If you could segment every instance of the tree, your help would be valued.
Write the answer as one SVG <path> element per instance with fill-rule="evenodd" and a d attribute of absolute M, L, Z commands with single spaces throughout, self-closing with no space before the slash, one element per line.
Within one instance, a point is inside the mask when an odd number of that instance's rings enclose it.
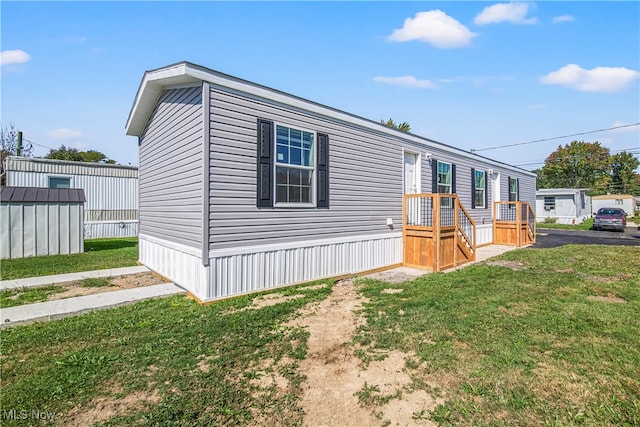
<path fill-rule="evenodd" d="M 410 132 L 411 128 L 409 123 L 407 122 L 403 122 L 398 124 L 397 125 L 391 117 L 387 120 L 382 119 L 381 118 L 380 123 L 388 127 L 396 129 L 406 133 Z"/>
<path fill-rule="evenodd" d="M 0 127 L 0 137 L 2 145 L 0 155 L 1 173 L 2 175 L 1 184 L 4 185 L 6 181 L 5 170 L 5 159 L 9 156 L 23 156 L 30 157 L 32 153 L 33 149 L 32 145 L 27 142 L 26 144 L 21 141 L 19 136 L 19 132 L 13 123 L 8 126 Z"/>
<path fill-rule="evenodd" d="M 48 159 L 53 159 L 75 161 L 97 163 L 115 164 L 116 162 L 110 159 L 104 154 L 96 150 L 80 151 L 74 148 L 68 148 L 63 145 L 58 149 L 49 151 L 49 153 L 44 157 Z"/>
<path fill-rule="evenodd" d="M 609 189 L 613 193 L 631 194 L 638 195 L 640 194 L 640 175 L 634 171 L 640 166 L 640 160 L 630 153 L 624 151 L 610 157 L 611 179 L 611 185 Z"/>
<path fill-rule="evenodd" d="M 611 182 L 610 165 L 610 152 L 608 148 L 604 147 L 597 141 L 592 143 L 581 141 L 573 141 L 565 146 L 558 146 L 557 150 L 551 153 L 547 158 L 540 174 L 541 182 L 547 188 L 590 188 L 595 192 L 601 193 Z"/>

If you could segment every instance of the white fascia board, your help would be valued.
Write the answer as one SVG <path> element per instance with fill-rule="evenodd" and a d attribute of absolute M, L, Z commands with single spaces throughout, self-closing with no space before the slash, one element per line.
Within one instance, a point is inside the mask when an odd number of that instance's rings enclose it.
<path fill-rule="evenodd" d="M 169 85 L 187 83 L 197 80 L 206 81 L 214 85 L 245 93 L 271 101 L 358 126 L 421 145 L 425 148 L 445 150 L 455 155 L 467 158 L 497 167 L 511 170 L 535 177 L 534 173 L 444 144 L 429 140 L 425 138 L 396 130 L 367 119 L 332 108 L 270 88 L 189 63 L 185 62 L 157 70 L 146 72 L 127 125 L 127 134 L 137 136 L 141 134 L 162 89 Z"/>

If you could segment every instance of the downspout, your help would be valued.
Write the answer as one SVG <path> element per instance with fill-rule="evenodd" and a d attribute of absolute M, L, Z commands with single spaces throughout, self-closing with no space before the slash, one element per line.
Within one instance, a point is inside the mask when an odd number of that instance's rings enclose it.
<path fill-rule="evenodd" d="M 210 227 L 209 223 L 210 211 L 210 128 L 210 86 L 208 82 L 203 81 L 202 88 L 203 124 L 203 151 L 202 174 L 203 191 L 202 196 L 202 253 L 201 257 L 203 266 L 209 266 L 209 249 Z"/>

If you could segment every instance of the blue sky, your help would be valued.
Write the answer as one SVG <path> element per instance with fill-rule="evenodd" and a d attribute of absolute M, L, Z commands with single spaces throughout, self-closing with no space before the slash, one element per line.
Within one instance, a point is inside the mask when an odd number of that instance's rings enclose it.
<path fill-rule="evenodd" d="M 144 71 L 185 60 L 377 121 L 389 118 L 410 123 L 413 133 L 528 169 L 539 167 L 553 150 L 574 140 L 599 141 L 613 152 L 625 150 L 640 154 L 640 126 L 628 126 L 614 130 L 492 150 L 481 149 L 639 123 L 640 119 L 640 2 L 266 2 L 1 2 L 1 126 L 14 123 L 35 146 L 34 155 L 41 156 L 61 145 L 100 151 L 120 163 L 138 165 L 137 139 L 125 135 L 124 126 Z"/>

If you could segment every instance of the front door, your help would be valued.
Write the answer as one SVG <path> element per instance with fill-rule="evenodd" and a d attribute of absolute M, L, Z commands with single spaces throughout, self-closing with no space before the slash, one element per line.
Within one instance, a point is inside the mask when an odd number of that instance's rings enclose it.
<path fill-rule="evenodd" d="M 494 203 L 500 201 L 500 175 L 498 172 L 494 172 L 491 177 L 491 191 L 492 195 L 491 199 Z M 499 210 L 497 210 L 496 212 L 496 216 L 495 220 L 500 218 Z"/>
<path fill-rule="evenodd" d="M 418 161 L 418 154 L 408 152 L 404 152 L 404 194 L 416 194 L 420 191 L 419 184 Z"/>

